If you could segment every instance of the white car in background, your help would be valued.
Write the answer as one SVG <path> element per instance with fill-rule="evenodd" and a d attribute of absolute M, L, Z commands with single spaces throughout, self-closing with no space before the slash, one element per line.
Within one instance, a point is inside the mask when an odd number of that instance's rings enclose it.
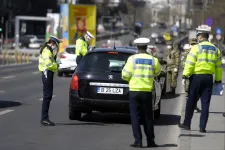
<path fill-rule="evenodd" d="M 151 39 L 156 39 L 159 35 L 156 33 L 152 33 L 151 35 Z"/>
<path fill-rule="evenodd" d="M 58 72 L 58 76 L 60 76 L 60 77 L 64 75 L 68 76 L 70 74 L 74 73 L 75 68 L 77 67 L 76 58 L 77 57 L 75 53 L 76 46 L 74 45 L 70 45 L 65 48 L 64 52 L 61 53 L 58 58 L 57 61 L 59 64 Z"/>

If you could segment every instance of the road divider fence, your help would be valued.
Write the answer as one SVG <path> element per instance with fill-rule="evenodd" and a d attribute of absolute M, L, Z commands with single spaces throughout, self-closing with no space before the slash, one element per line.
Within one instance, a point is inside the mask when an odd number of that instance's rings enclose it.
<path fill-rule="evenodd" d="M 30 53 L 14 50 L 2 50 L 1 54 L 0 55 L 0 65 L 18 64 L 21 64 L 30 63 L 30 60 L 34 60 L 34 58 L 37 59 L 39 55 L 40 54 L 34 53 Z"/>

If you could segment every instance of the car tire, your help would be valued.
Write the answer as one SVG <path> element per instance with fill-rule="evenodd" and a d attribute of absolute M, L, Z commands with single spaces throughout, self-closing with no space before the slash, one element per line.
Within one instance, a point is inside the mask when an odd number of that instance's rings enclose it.
<path fill-rule="evenodd" d="M 58 71 L 57 73 L 59 77 L 62 77 L 63 76 L 63 72 L 59 70 Z"/>
<path fill-rule="evenodd" d="M 70 107 L 69 108 L 69 119 L 72 120 L 81 120 L 81 112 L 79 111 L 74 110 L 74 108 Z"/>
<path fill-rule="evenodd" d="M 69 73 L 64 73 L 66 77 L 69 77 Z"/>
<path fill-rule="evenodd" d="M 159 108 L 158 109 L 154 111 L 154 119 L 156 120 L 160 118 L 161 104 L 161 99 L 159 102 Z"/>

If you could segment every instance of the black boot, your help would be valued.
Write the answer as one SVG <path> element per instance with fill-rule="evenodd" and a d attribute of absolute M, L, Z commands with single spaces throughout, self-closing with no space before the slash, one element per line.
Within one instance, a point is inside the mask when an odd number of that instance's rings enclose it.
<path fill-rule="evenodd" d="M 129 146 L 131 147 L 138 148 L 142 148 L 142 146 L 143 148 L 142 143 L 138 143 L 134 142 L 134 143 Z"/>
<path fill-rule="evenodd" d="M 41 124 L 45 126 L 55 126 L 55 124 L 48 119 L 43 119 L 45 120 L 41 120 Z"/>
<path fill-rule="evenodd" d="M 156 141 L 147 141 L 147 147 L 149 148 L 154 147 L 158 147 L 158 145 L 154 142 Z"/>

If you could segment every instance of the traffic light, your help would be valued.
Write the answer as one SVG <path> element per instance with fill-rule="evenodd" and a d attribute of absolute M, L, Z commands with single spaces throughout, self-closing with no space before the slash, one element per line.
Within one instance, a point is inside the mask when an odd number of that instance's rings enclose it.
<path fill-rule="evenodd" d="M 2 32 L 2 28 L 0 28 L 0 32 Z"/>

